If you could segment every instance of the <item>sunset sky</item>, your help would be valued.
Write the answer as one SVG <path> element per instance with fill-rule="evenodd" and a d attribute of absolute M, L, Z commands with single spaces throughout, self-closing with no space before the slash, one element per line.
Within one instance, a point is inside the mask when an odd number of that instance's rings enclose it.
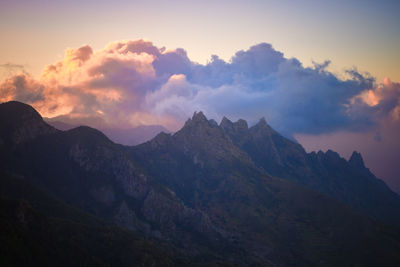
<path fill-rule="evenodd" d="M 114 127 L 161 124 L 174 132 L 196 110 L 203 110 L 208 117 L 220 120 L 224 115 L 233 119 L 243 118 L 253 124 L 262 116 L 277 130 L 303 144 L 308 151 L 331 148 L 347 158 L 353 149 L 361 151 L 368 166 L 395 190 L 400 191 L 400 168 L 397 163 L 400 156 L 400 1 L 311 1 L 237 1 L 233 0 L 195 1 L 100 1 L 0 0 L 0 102 L 16 99 L 32 105 L 45 117 L 61 116 L 65 119 L 83 120 L 103 123 Z"/>
<path fill-rule="evenodd" d="M 393 80 L 400 80 L 400 30 L 398 13 L 400 9 L 400 1 L 388 0 L 376 1 L 346 0 L 327 1 L 309 0 L 301 1 L 287 0 L 271 1 L 265 0 L 244 1 L 226 0 L 179 1 L 175 0 L 165 1 L 104 1 L 72 0 L 68 1 L 46 0 L 1 0 L 0 5 L 0 24 L 2 36 L 0 62 L 24 65 L 26 69 L 34 75 L 38 75 L 44 66 L 60 58 L 67 47 L 78 47 L 84 44 L 89 44 L 95 49 L 101 49 L 111 41 L 122 40 L 148 39 L 157 45 L 172 48 L 183 47 L 193 61 L 205 63 L 213 53 L 227 61 L 235 52 L 261 42 L 268 42 L 288 57 L 295 57 L 306 65 L 310 65 L 313 60 L 317 62 L 332 60 L 332 69 L 339 72 L 346 68 L 356 67 L 361 71 L 368 71 L 379 80 L 389 76 Z"/>

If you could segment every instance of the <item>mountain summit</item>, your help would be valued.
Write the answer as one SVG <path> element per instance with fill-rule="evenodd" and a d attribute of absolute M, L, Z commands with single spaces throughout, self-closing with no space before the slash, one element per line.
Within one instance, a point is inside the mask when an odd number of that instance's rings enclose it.
<path fill-rule="evenodd" d="M 195 121 L 207 121 L 207 119 L 205 115 L 204 115 L 202 111 L 198 111 L 200 112 L 194 112 L 193 117 L 192 115 L 192 120 Z"/>
<path fill-rule="evenodd" d="M 356 151 L 354 151 L 351 156 L 349 160 L 349 165 L 355 169 L 363 170 L 367 167 L 365 167 L 363 159 L 360 153 Z"/>

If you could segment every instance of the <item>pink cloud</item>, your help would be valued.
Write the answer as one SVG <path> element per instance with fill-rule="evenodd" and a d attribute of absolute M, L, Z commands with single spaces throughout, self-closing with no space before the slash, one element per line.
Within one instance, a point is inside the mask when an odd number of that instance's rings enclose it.
<path fill-rule="evenodd" d="M 243 118 L 254 121 L 263 116 L 267 118 L 272 126 L 289 135 L 296 133 L 320 133 L 347 129 L 354 131 L 370 127 L 386 116 L 399 117 L 399 84 L 386 79 L 381 85 L 376 85 L 372 78 L 351 70 L 349 79 L 342 80 L 326 70 L 328 61 L 323 64 L 315 64 L 315 68 L 305 68 L 298 60 L 285 58 L 282 53 L 273 49 L 271 45 L 263 43 L 236 53 L 228 63 L 214 56 L 208 64 L 203 65 L 192 62 L 183 48 L 168 50 L 154 46 L 149 40 L 116 41 L 97 51 L 86 45 L 76 49 L 67 49 L 63 59 L 46 67 L 39 78 L 35 79 L 26 74 L 15 75 L 1 84 L 1 101 L 15 99 L 31 104 L 47 117 L 68 116 L 87 118 L 101 116 L 103 121 L 111 125 L 134 125 L 160 123 L 167 127 L 178 128 L 195 110 L 202 110 L 210 116 L 216 119 L 226 116 L 233 118 Z"/>

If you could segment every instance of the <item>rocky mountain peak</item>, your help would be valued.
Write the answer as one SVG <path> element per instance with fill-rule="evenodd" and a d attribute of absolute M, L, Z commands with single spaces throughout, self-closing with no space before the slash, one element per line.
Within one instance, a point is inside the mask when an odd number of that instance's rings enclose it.
<path fill-rule="evenodd" d="M 218 124 L 217 127 L 215 126 L 216 122 L 213 120 L 208 120 L 204 113 L 200 111 L 201 112 L 194 112 L 193 116 L 191 118 L 186 121 L 184 127 L 179 131 L 175 133 L 178 135 L 183 135 L 181 134 L 187 135 L 192 137 L 197 136 L 195 137 L 200 137 L 205 136 L 203 135 L 211 129 L 218 130 L 219 130 Z"/>
<path fill-rule="evenodd" d="M 199 111 L 201 112 L 194 112 L 193 116 L 186 121 L 184 127 L 180 130 L 184 132 L 190 131 L 188 132 L 196 132 L 196 135 L 201 135 L 202 132 L 203 134 L 205 130 L 213 128 L 215 130 L 221 131 L 219 130 L 221 130 L 217 122 L 213 119 L 207 119 L 203 112 Z"/>
<path fill-rule="evenodd" d="M 349 164 L 352 168 L 361 169 L 365 169 L 365 167 L 363 159 L 360 153 L 356 151 L 354 151 L 351 156 L 349 160 Z"/>
<path fill-rule="evenodd" d="M 227 118 L 224 116 L 221 121 L 220 126 L 221 128 L 225 129 L 229 129 L 233 127 L 233 125 L 232 121 L 231 121 Z"/>
<path fill-rule="evenodd" d="M 180 149 L 182 148 L 185 154 L 193 156 L 193 162 L 200 165 L 207 161 L 208 162 L 215 167 L 223 161 L 225 162 L 242 161 L 246 164 L 251 164 L 249 156 L 233 144 L 231 138 L 228 133 L 235 133 L 236 131 L 235 125 L 226 118 L 224 119 L 220 126 L 216 125 L 212 120 L 208 120 L 202 112 L 196 112 L 191 119 L 186 122 L 183 128 L 174 134 L 172 142 Z M 239 122 L 239 125 L 245 125 L 248 123 Z M 222 127 L 225 125 L 230 129 L 227 130 Z M 212 159 L 218 159 L 213 161 Z"/>
<path fill-rule="evenodd" d="M 203 113 L 204 112 L 200 111 L 198 112 L 194 112 L 193 117 L 192 115 L 192 120 L 195 121 L 208 121 L 206 117 Z"/>
<path fill-rule="evenodd" d="M 258 122 L 258 123 L 251 127 L 251 128 L 264 131 L 268 131 L 269 133 L 274 130 L 269 126 L 264 117 L 262 117 Z"/>
<path fill-rule="evenodd" d="M 328 149 L 325 153 L 321 151 L 320 150 L 317 154 L 320 160 L 331 166 L 342 166 L 346 164 L 346 160 L 340 157 L 340 155 L 336 152 L 330 149 Z"/>
<path fill-rule="evenodd" d="M 226 134 L 231 138 L 234 143 L 241 143 L 248 139 L 249 130 L 248 125 L 246 121 L 242 119 L 240 119 L 234 123 L 225 117 L 224 116 L 220 124 L 220 127 L 224 132 Z"/>
<path fill-rule="evenodd" d="M 186 121 L 184 126 L 183 129 L 184 129 L 201 126 L 212 126 L 213 123 L 208 120 L 202 111 L 198 112 L 194 112 L 193 116 Z"/>
<path fill-rule="evenodd" d="M 240 119 L 234 123 L 228 119 L 224 116 L 220 124 L 220 127 L 225 131 L 229 131 L 227 132 L 233 131 L 237 132 L 237 131 L 241 132 L 249 130 L 248 129 L 248 125 L 246 120 Z"/>
<path fill-rule="evenodd" d="M 325 154 L 326 156 L 333 159 L 337 159 L 340 158 L 340 155 L 336 152 L 330 149 L 329 148 Z"/>
<path fill-rule="evenodd" d="M 267 122 L 266 121 L 265 117 L 263 117 L 259 120 L 258 125 L 263 126 L 268 126 Z"/>
<path fill-rule="evenodd" d="M 258 122 L 258 123 L 251 127 L 250 126 L 250 130 L 251 132 L 261 134 L 259 135 L 269 136 L 273 134 L 279 134 L 277 133 L 270 127 L 263 116 Z"/>
<path fill-rule="evenodd" d="M 243 120 L 244 119 L 239 119 L 238 121 L 233 124 L 235 125 L 237 129 L 246 130 L 248 129 L 248 126 L 247 121 Z"/>

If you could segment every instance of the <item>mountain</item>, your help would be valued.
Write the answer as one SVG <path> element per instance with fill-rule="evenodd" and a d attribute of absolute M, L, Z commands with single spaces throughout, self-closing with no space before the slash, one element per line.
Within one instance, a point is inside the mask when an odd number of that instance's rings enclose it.
<path fill-rule="evenodd" d="M 0 136 L 1 140 L 10 140 L 11 144 L 5 143 L 4 148 L 0 150 L 0 170 L 6 171 L 20 177 L 70 205 L 124 228 L 133 231 L 149 238 L 161 241 L 172 240 L 170 245 L 192 257 L 198 257 L 192 261 L 218 261 L 221 257 L 218 251 L 226 249 L 233 255 L 237 254 L 234 248 L 228 248 L 220 241 L 221 235 L 210 222 L 207 215 L 186 205 L 169 189 L 154 181 L 140 165 L 126 152 L 124 147 L 111 142 L 105 135 L 97 130 L 83 126 L 66 131 L 59 131 L 46 124 L 39 115 L 35 118 L 38 125 L 47 125 L 52 131 L 43 131 L 29 142 L 15 144 L 9 136 L 14 136 L 25 122 L 20 120 L 19 115 L 13 118 L 9 110 L 20 109 L 21 113 L 31 112 L 31 108 L 22 103 L 14 102 L 0 104 L 0 108 L 16 122 L 14 127 L 10 127 L 7 132 Z"/>
<path fill-rule="evenodd" d="M 181 258 L 173 251 L 159 248 L 149 241 L 129 231 L 118 228 L 78 209 L 69 206 L 32 185 L 25 180 L 5 173 L 0 173 L 0 224 L 1 232 L 0 265 L 5 266 L 108 266 L 112 265 L 125 266 L 130 266 L 134 263 L 141 266 L 172 266 L 185 265 L 185 259 Z"/>
<path fill-rule="evenodd" d="M 152 139 L 160 132 L 170 132 L 161 125 L 142 125 L 135 127 L 128 128 L 106 127 L 104 122 L 103 124 L 102 122 L 101 127 L 95 127 L 103 132 L 106 136 L 114 142 L 120 144 L 127 145 L 131 145 L 129 146 L 140 144 Z M 79 121 L 66 120 L 70 123 L 65 122 L 60 119 L 66 119 L 63 117 L 58 117 L 56 118 L 45 118 L 46 122 L 57 129 L 64 131 L 67 131 L 82 125 Z"/>
<path fill-rule="evenodd" d="M 11 101 L 11 102 L 0 104 L 0 147 L 20 144 L 34 139 L 39 136 L 45 135 L 57 132 L 57 130 L 43 121 L 39 113 L 30 106 L 16 101 Z"/>
<path fill-rule="evenodd" d="M 169 132 L 167 129 L 160 125 L 142 125 L 136 127 L 124 129 L 114 128 L 101 128 L 100 130 L 109 138 L 114 142 L 119 143 L 117 144 L 127 145 L 131 146 L 140 144 L 152 139 L 160 132 Z"/>
<path fill-rule="evenodd" d="M 359 214 L 347 206 L 326 196 L 292 182 L 269 175 L 250 155 L 234 143 L 243 139 L 239 137 L 240 131 L 247 132 L 246 122 L 240 121 L 232 126 L 237 136 L 229 137 L 224 126 L 228 119 L 224 119 L 220 127 L 213 121 L 206 118 L 203 113 L 199 112 L 186 122 L 183 128 L 173 135 L 162 133 L 149 142 L 129 149 L 134 158 L 147 169 L 152 177 L 175 192 L 178 197 L 187 205 L 200 210 L 209 215 L 211 221 L 224 230 L 228 239 L 240 245 L 243 250 L 259 263 L 266 264 L 312 265 L 318 263 L 329 265 L 368 265 L 372 263 L 368 253 L 384 253 L 381 258 L 392 257 L 396 249 L 380 251 L 375 248 L 378 243 L 387 245 L 384 232 L 388 229 Z M 293 165 L 302 163 L 287 147 L 293 145 L 299 152 L 302 148 L 284 139 L 282 144 L 286 146 L 279 159 L 280 146 L 274 151 L 266 151 L 267 156 L 282 162 L 294 158 Z M 268 128 L 264 120 L 253 129 L 256 137 L 263 134 L 260 128 Z M 262 146 L 271 144 L 272 136 L 266 138 L 265 143 L 253 146 L 258 148 L 261 156 L 263 151 Z"/>
<path fill-rule="evenodd" d="M 400 225 L 400 197 L 388 188 L 384 182 L 374 176 L 364 165 L 361 154 L 354 152 L 348 162 L 333 151 L 307 153 L 300 145 L 282 136 L 274 130 L 262 119 L 255 125 L 249 128 L 243 119 L 234 123 L 223 117 L 220 126 L 237 146 L 247 153 L 258 167 L 262 168 L 271 175 L 286 179 L 308 187 L 346 203 L 360 212 L 364 214 L 385 222 Z"/>
<path fill-rule="evenodd" d="M 23 237 L 3 235 L 13 253 L 27 255 L 39 255 L 37 262 L 53 262 L 58 255 L 54 248 L 68 251 L 67 256 L 80 253 L 79 259 L 90 259 L 119 267 L 121 261 L 129 259 L 129 250 L 138 252 L 132 262 L 143 265 L 143 259 L 151 259 L 152 264 L 157 265 L 164 256 L 167 264 L 180 265 L 299 266 L 321 265 L 330 266 L 398 266 L 400 262 L 400 229 L 396 226 L 382 223 L 362 214 L 347 204 L 304 183 L 295 175 L 298 168 L 324 171 L 328 176 L 331 165 L 335 166 L 337 158 L 326 152 L 321 165 L 311 165 L 313 154 L 306 154 L 303 162 L 301 146 L 273 134 L 264 140 L 264 122 L 251 131 L 243 120 L 235 124 L 228 130 L 229 119 L 220 124 L 208 119 L 200 111 L 187 121 L 182 129 L 174 134 L 161 133 L 146 143 L 132 147 L 115 144 L 99 131 L 88 127 L 80 127 L 66 131 L 59 131 L 46 124 L 39 114 L 28 116 L 32 111 L 32 107 L 16 102 L 0 103 L 0 118 L 10 122 L 0 132 L 0 171 L 8 174 L 1 176 L 0 198 L 5 199 L 1 223 L 8 227 L 7 233 L 25 231 L 17 216 L 22 205 L 38 231 L 23 232 Z M 356 154 L 345 166 L 364 177 L 365 173 L 360 155 Z M 282 176 L 275 175 L 262 165 L 264 155 L 281 163 L 276 169 Z M 49 240 L 49 246 L 38 246 L 40 239 Z M 23 246 L 16 240 L 29 240 L 31 245 Z M 272 143 L 277 150 L 264 151 Z M 253 138 L 261 138 L 257 146 L 252 143 Z M 21 204 L 20 198 L 25 198 L 29 205 Z M 56 237 L 60 235 L 65 242 L 60 244 Z M 15 183 L 29 184 L 21 187 L 11 185 Z M 72 250 L 71 245 L 78 243 L 77 250 Z M 107 246 L 96 245 L 106 241 Z M 290 176 L 284 175 L 291 168 Z M 29 126 L 36 130 L 29 132 Z M 147 252 L 154 249 L 154 255 Z M 268 162 L 267 166 L 276 166 Z"/>
<path fill-rule="evenodd" d="M 79 124 L 75 125 L 63 122 L 63 121 L 54 120 L 47 118 L 43 118 L 45 122 L 57 129 L 63 131 L 67 131 L 77 127 L 82 126 Z"/>

